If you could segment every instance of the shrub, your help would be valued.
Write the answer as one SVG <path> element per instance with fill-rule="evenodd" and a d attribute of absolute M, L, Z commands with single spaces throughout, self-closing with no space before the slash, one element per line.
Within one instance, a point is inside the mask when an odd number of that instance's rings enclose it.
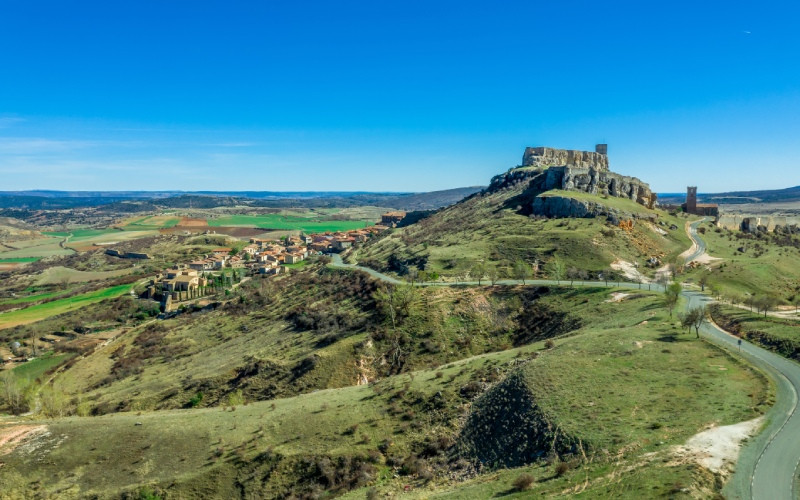
<path fill-rule="evenodd" d="M 526 473 L 523 473 L 514 480 L 513 485 L 514 489 L 518 491 L 525 491 L 530 490 L 535 482 L 535 478 L 531 475 Z"/>
<path fill-rule="evenodd" d="M 555 473 L 556 477 L 561 477 L 567 472 L 570 470 L 570 465 L 566 462 L 560 462 L 556 467 Z"/>
<path fill-rule="evenodd" d="M 198 406 L 202 401 L 204 396 L 202 392 L 197 392 L 189 401 L 189 406 L 193 408 Z"/>

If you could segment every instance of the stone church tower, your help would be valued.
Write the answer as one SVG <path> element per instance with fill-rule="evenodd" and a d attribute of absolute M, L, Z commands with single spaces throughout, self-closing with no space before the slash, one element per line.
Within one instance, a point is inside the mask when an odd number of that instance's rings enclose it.
<path fill-rule="evenodd" d="M 692 214 L 697 214 L 697 186 L 693 187 L 687 187 L 686 208 L 686 212 Z"/>

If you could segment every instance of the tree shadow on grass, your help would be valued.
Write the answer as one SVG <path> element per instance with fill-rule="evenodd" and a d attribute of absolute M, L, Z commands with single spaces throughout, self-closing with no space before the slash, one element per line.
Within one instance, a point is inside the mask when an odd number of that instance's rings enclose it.
<path fill-rule="evenodd" d="M 508 489 L 500 492 L 495 493 L 492 497 L 493 498 L 500 498 L 511 495 L 520 491 L 513 487 L 512 487 Z"/>
<path fill-rule="evenodd" d="M 656 339 L 657 341 L 662 342 L 670 343 L 683 342 L 687 342 L 688 340 L 682 337 L 677 334 L 670 333 L 668 334 L 663 334 Z"/>

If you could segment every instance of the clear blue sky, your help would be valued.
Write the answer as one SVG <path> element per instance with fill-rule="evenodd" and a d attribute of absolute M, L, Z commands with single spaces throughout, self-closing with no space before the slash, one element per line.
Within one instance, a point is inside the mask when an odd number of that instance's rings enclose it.
<path fill-rule="evenodd" d="M 333 1 L 323 2 L 81 1 L 2 0 L 0 7 L 0 190 L 41 188 L 98 190 L 161 189 L 421 191 L 487 183 L 491 176 L 519 163 L 526 144 L 591 150 L 596 142 L 607 142 L 613 170 L 642 178 L 660 192 L 680 191 L 692 183 L 707 191 L 789 187 L 800 183 L 800 2 L 603 2 Z"/>

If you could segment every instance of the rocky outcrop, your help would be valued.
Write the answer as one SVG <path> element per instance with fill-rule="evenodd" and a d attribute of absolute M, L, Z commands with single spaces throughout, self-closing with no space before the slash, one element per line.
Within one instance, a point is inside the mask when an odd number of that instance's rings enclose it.
<path fill-rule="evenodd" d="M 606 217 L 609 222 L 616 226 L 622 221 L 633 221 L 637 219 L 645 219 L 655 222 L 656 218 L 655 214 L 648 214 L 630 213 L 608 207 L 599 202 L 595 202 L 557 195 L 540 195 L 533 200 L 532 210 L 534 214 L 552 218 L 583 218 Z"/>
<path fill-rule="evenodd" d="M 649 185 L 636 178 L 621 175 L 608 171 L 599 170 L 594 168 L 585 168 L 562 166 L 543 169 L 513 169 L 506 173 L 493 178 L 487 191 L 491 192 L 513 186 L 524 182 L 528 184 L 528 188 L 536 193 L 542 193 L 556 189 L 568 191 L 579 191 L 595 195 L 612 196 L 629 199 L 648 208 L 655 208 L 657 201 L 657 194 L 652 192 Z"/>
<path fill-rule="evenodd" d="M 595 168 L 601 170 L 609 170 L 608 155 L 595 152 L 572 150 L 565 150 L 546 147 L 527 147 L 524 152 L 522 162 L 523 167 L 573 166 L 584 168 Z"/>
<path fill-rule="evenodd" d="M 605 207 L 597 203 L 577 199 L 558 196 L 539 196 L 534 199 L 533 206 L 533 213 L 539 215 L 551 218 L 579 218 L 594 217 L 607 214 L 608 210 Z"/>
<path fill-rule="evenodd" d="M 608 168 L 608 157 L 604 154 L 594 152 L 540 148 L 526 148 L 523 158 L 523 166 L 514 168 L 503 174 L 494 177 L 486 191 L 491 192 L 508 188 L 526 183 L 524 205 L 533 201 L 532 213 L 552 217 L 589 217 L 601 212 L 605 214 L 609 211 L 601 205 L 588 203 L 563 196 L 562 201 L 533 198 L 539 194 L 554 190 L 574 191 L 609 197 L 625 198 L 651 209 L 655 207 L 657 202 L 657 194 L 650 189 L 649 185 L 634 177 L 625 176 L 612 172 Z"/>

